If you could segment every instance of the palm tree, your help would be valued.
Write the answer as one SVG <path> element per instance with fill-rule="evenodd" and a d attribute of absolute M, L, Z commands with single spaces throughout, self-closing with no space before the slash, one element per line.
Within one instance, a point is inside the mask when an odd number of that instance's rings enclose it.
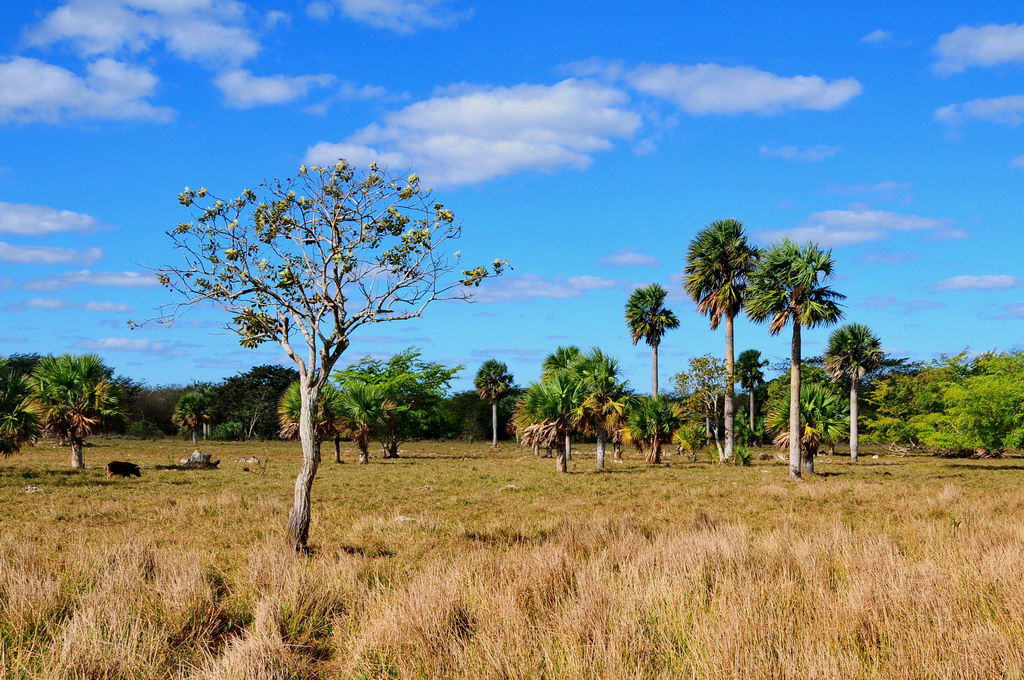
<path fill-rule="evenodd" d="M 17 372 L 5 361 L 0 358 L 0 455 L 7 457 L 19 452 L 22 446 L 34 442 L 41 432 L 39 408 L 34 399 L 32 388 L 29 379 Z"/>
<path fill-rule="evenodd" d="M 851 462 L 857 462 L 859 450 L 858 403 L 858 387 L 860 379 L 866 374 L 880 367 L 885 359 L 880 340 L 865 324 L 853 323 L 837 328 L 830 336 L 824 357 L 826 366 L 835 380 L 846 378 L 850 380 L 850 437 L 849 441 Z"/>
<path fill-rule="evenodd" d="M 581 356 L 581 351 L 577 346 L 558 346 L 555 351 L 547 356 L 542 363 L 542 371 L 541 380 L 547 379 L 559 371 L 568 370 L 573 362 Z"/>
<path fill-rule="evenodd" d="M 738 380 L 741 386 L 749 391 L 749 425 L 751 432 L 756 429 L 755 423 L 756 415 L 755 391 L 764 383 L 764 375 L 761 369 L 768 365 L 769 361 L 761 359 L 761 354 L 758 350 L 751 349 L 742 351 L 737 359 L 735 368 Z"/>
<path fill-rule="evenodd" d="M 211 421 L 212 393 L 210 389 L 198 389 L 183 393 L 177 403 L 172 418 L 173 423 L 191 431 L 192 446 L 198 446 L 198 431 Z"/>
<path fill-rule="evenodd" d="M 716 329 L 725 319 L 725 352 L 726 386 L 724 402 L 725 460 L 731 459 L 735 445 L 735 394 L 734 319 L 742 308 L 748 277 L 757 262 L 758 250 L 749 245 L 741 222 L 733 218 L 713 222 L 698 233 L 690 243 L 686 259 L 684 289 L 695 302 L 700 313 L 709 317 L 711 331 Z"/>
<path fill-rule="evenodd" d="M 652 397 L 635 399 L 628 409 L 624 431 L 624 439 L 646 453 L 646 461 L 651 464 L 660 464 L 663 445 L 672 441 L 673 436 L 683 423 L 683 417 L 678 407 L 661 395 Z"/>
<path fill-rule="evenodd" d="M 633 346 L 643 339 L 652 348 L 652 396 L 658 395 L 658 347 L 666 331 L 680 327 L 679 321 L 673 312 L 663 306 L 667 293 L 665 288 L 656 283 L 633 291 L 625 306 L 625 318 L 630 331 Z"/>
<path fill-rule="evenodd" d="M 341 463 L 340 448 L 341 428 L 338 422 L 340 391 L 328 382 L 321 390 L 316 409 L 312 411 L 315 440 L 314 444 L 318 456 L 323 440 L 333 437 L 335 446 L 335 463 Z M 299 433 L 301 406 L 301 390 L 299 382 L 295 381 L 288 386 L 279 401 L 278 412 L 280 427 L 280 435 L 282 439 L 298 439 Z"/>
<path fill-rule="evenodd" d="M 620 379 L 618 361 L 607 355 L 600 348 L 593 347 L 589 353 L 580 355 L 571 365 L 569 370 L 581 383 L 586 394 L 573 419 L 584 431 L 594 435 L 597 443 L 596 460 L 596 470 L 604 470 L 605 449 L 609 434 L 619 428 L 623 422 L 626 405 L 626 382 Z"/>
<path fill-rule="evenodd" d="M 527 426 L 534 425 L 535 436 L 545 443 L 563 441 L 564 445 L 556 457 L 556 470 L 561 473 L 567 472 L 567 462 L 571 454 L 571 438 L 579 410 L 587 395 L 582 382 L 567 371 L 558 371 L 549 378 L 530 385 L 524 394 L 518 410 L 518 416 L 520 423 Z M 528 440 L 532 437 L 523 428 Z"/>
<path fill-rule="evenodd" d="M 801 387 L 798 418 L 800 436 L 798 441 L 804 450 L 803 463 L 803 472 L 814 473 L 814 458 L 821 446 L 835 444 L 848 432 L 849 415 L 848 408 L 839 394 L 824 383 L 809 383 Z M 791 405 L 784 401 L 769 414 L 767 425 L 769 430 L 776 433 L 775 444 L 781 447 L 790 446 L 794 439 L 789 436 L 792 431 Z"/>
<path fill-rule="evenodd" d="M 790 382 L 790 431 L 798 431 L 800 427 L 799 401 L 800 397 L 801 333 L 803 327 L 811 328 L 836 323 L 843 316 L 838 302 L 846 297 L 824 284 L 833 276 L 834 261 L 830 250 L 823 250 L 813 242 L 800 246 L 787 238 L 762 253 L 757 267 L 749 277 L 746 305 L 747 316 L 756 322 L 769 321 L 769 334 L 776 335 L 790 322 L 792 327 Z M 794 437 L 789 441 L 790 465 L 790 479 L 797 480 L 801 478 L 801 449 L 799 439 Z"/>
<path fill-rule="evenodd" d="M 495 359 L 489 359 L 482 364 L 474 380 L 474 385 L 481 399 L 490 403 L 492 412 L 492 449 L 497 447 L 498 432 L 497 411 L 498 402 L 509 392 L 513 383 L 513 377 L 510 373 L 506 364 Z"/>
<path fill-rule="evenodd" d="M 396 412 L 396 405 L 389 399 L 386 386 L 357 382 L 352 382 L 345 385 L 340 391 L 336 400 L 336 410 L 337 422 L 341 435 L 351 439 L 359 452 L 359 464 L 367 464 L 369 456 L 369 445 L 374 435 L 387 430 Z"/>
<path fill-rule="evenodd" d="M 35 370 L 31 381 L 34 385 L 44 428 L 71 445 L 71 467 L 77 469 L 84 468 L 83 449 L 84 438 L 98 430 L 115 424 L 125 418 L 122 393 L 111 379 L 110 371 L 96 354 L 76 355 L 65 354 L 57 357 L 46 357 L 41 359 Z"/>

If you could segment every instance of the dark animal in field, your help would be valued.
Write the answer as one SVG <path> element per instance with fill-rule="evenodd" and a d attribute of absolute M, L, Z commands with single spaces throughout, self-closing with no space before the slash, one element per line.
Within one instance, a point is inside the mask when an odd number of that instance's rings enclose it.
<path fill-rule="evenodd" d="M 118 461 L 110 461 L 106 467 L 106 474 L 108 478 L 112 478 L 113 476 L 126 477 L 134 476 L 141 477 L 141 472 L 138 465 L 130 462 Z"/>

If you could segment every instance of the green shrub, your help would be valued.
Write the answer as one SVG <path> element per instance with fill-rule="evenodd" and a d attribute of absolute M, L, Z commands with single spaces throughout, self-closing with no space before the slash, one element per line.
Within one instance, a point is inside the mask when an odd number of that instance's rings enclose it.
<path fill-rule="evenodd" d="M 244 439 L 245 430 L 241 422 L 234 421 L 230 421 L 225 423 L 219 424 L 211 429 L 210 439 L 221 441 L 239 441 Z"/>

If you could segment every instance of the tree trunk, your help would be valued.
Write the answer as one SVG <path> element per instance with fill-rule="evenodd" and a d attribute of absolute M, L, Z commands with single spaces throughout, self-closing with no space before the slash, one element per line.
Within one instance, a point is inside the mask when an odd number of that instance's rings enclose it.
<path fill-rule="evenodd" d="M 571 439 L 571 433 L 567 431 L 565 435 L 565 455 L 566 461 L 572 460 Z"/>
<path fill-rule="evenodd" d="M 194 428 L 191 431 L 191 437 L 193 447 L 198 447 L 199 442 L 198 433 L 198 429 Z"/>
<path fill-rule="evenodd" d="M 311 518 L 311 491 L 320 460 L 319 448 L 313 420 L 314 407 L 318 400 L 321 387 L 311 381 L 307 375 L 301 375 L 300 380 L 301 403 L 299 425 L 299 434 L 303 455 L 303 462 L 295 482 L 294 501 L 289 517 L 287 529 L 288 544 L 296 551 L 305 552 L 308 546 L 308 537 Z"/>
<path fill-rule="evenodd" d="M 803 472 L 807 474 L 815 474 L 814 464 L 815 462 L 815 455 L 816 451 L 808 449 L 804 453 L 802 464 L 803 466 Z"/>
<path fill-rule="evenodd" d="M 652 355 L 652 396 L 656 396 L 659 394 L 658 375 L 659 372 L 658 367 L 658 345 L 653 343 L 651 347 Z"/>
<path fill-rule="evenodd" d="M 84 463 L 83 448 L 83 441 L 81 438 L 73 437 L 70 439 L 71 451 L 71 467 L 74 469 L 81 469 L 85 467 Z"/>
<path fill-rule="evenodd" d="M 335 460 L 336 463 L 341 463 L 341 439 L 340 435 L 335 435 L 334 438 Z"/>
<path fill-rule="evenodd" d="M 859 452 L 859 435 L 858 418 L 859 414 L 858 403 L 858 381 L 856 376 L 851 376 L 850 405 L 850 457 L 851 463 L 857 463 Z"/>
<path fill-rule="evenodd" d="M 755 397 L 753 384 L 750 389 L 749 396 L 749 425 L 752 433 L 755 429 Z"/>
<path fill-rule="evenodd" d="M 726 350 L 725 354 L 726 386 L 724 401 L 724 419 L 725 439 L 724 460 L 731 460 L 735 446 L 735 392 L 734 375 L 735 371 L 734 348 L 734 320 L 732 316 L 727 316 L 725 320 L 725 330 Z"/>
<path fill-rule="evenodd" d="M 650 464 L 661 464 L 661 446 L 660 442 L 655 442 L 648 451 L 647 458 L 647 462 Z"/>
<path fill-rule="evenodd" d="M 359 455 L 358 460 L 359 464 L 368 464 L 369 454 L 368 450 L 368 446 L 359 446 Z"/>
<path fill-rule="evenodd" d="M 567 455 L 566 457 L 568 446 L 568 435 L 566 435 L 567 446 L 565 448 L 559 447 L 556 456 L 556 471 L 560 473 L 567 473 Z"/>
<path fill-rule="evenodd" d="M 492 448 L 497 448 L 498 435 L 497 400 L 491 403 L 492 409 Z"/>
<path fill-rule="evenodd" d="M 387 441 L 382 443 L 383 458 L 390 459 L 400 458 L 399 451 L 399 445 L 400 443 L 397 437 L 393 436 Z"/>
<path fill-rule="evenodd" d="M 622 460 L 622 446 L 620 442 L 614 442 L 613 447 L 614 457 L 618 460 Z"/>
<path fill-rule="evenodd" d="M 801 379 L 800 371 L 801 357 L 801 330 L 799 322 L 794 315 L 792 319 L 791 372 L 791 382 L 789 432 L 789 477 L 792 481 L 801 479 L 801 424 L 800 401 Z"/>
<path fill-rule="evenodd" d="M 597 441 L 596 458 L 596 470 L 601 472 L 604 468 L 605 462 L 605 457 L 606 433 L 603 429 L 599 429 L 596 434 Z"/>

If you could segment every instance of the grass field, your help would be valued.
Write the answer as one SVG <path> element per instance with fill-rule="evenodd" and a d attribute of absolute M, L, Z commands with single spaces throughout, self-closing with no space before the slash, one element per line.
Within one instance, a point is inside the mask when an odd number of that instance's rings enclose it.
<path fill-rule="evenodd" d="M 346 464 L 323 463 L 314 489 L 313 555 L 301 558 L 280 549 L 299 454 L 296 443 L 202 444 L 223 463 L 217 471 L 144 471 L 141 479 L 107 480 L 101 467 L 109 460 L 131 460 L 147 466 L 175 462 L 191 449 L 185 441 L 138 442 L 97 439 L 86 452 L 87 471 L 71 472 L 66 451 L 46 443 L 0 463 L 0 669 L 11 678 L 1024 678 L 1024 461 L 882 456 L 852 466 L 840 459 L 819 458 L 819 475 L 800 485 L 786 482 L 786 464 L 772 460 L 741 468 L 670 456 L 664 466 L 648 467 L 634 453 L 597 475 L 585 444 L 566 475 L 555 475 L 553 462 L 506 443 L 495 453 L 485 444 L 423 442 L 404 445 L 403 459 L 358 466 L 346 445 Z M 266 467 L 234 462 L 252 454 L 262 458 Z"/>

